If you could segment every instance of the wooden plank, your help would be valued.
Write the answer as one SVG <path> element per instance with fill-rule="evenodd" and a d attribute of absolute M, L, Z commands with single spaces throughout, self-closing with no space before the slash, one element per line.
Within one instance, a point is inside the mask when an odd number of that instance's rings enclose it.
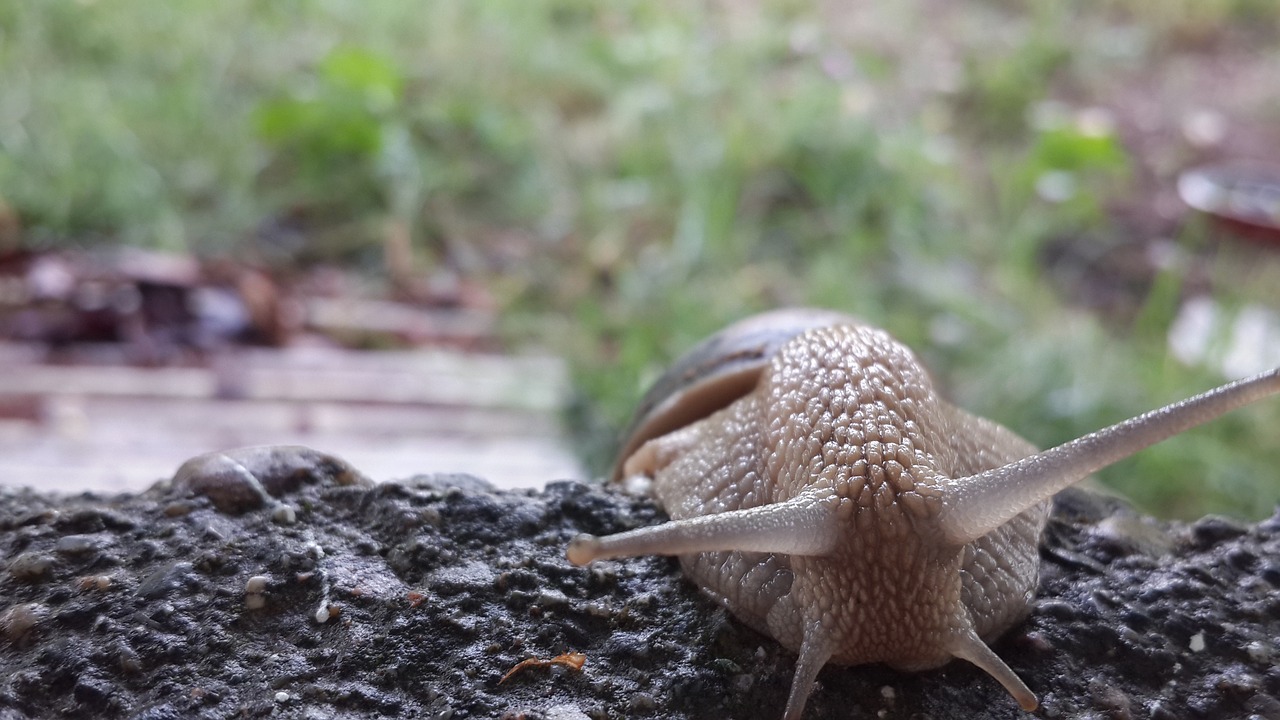
<path fill-rule="evenodd" d="M 535 356 L 514 357 L 430 350 L 360 352 L 329 348 L 243 349 L 216 356 L 209 367 L 147 368 L 124 365 L 112 349 L 79 357 L 96 357 L 100 363 L 50 366 L 37 346 L 0 345 L 4 372 L 0 373 L 0 485 L 34 485 L 59 492 L 140 490 L 171 474 L 187 457 L 218 449 L 261 444 L 302 444 L 339 454 L 376 480 L 428 472 L 471 472 L 506 487 L 537 487 L 549 480 L 583 476 L 579 464 L 564 444 L 557 416 L 568 390 L 567 372 L 559 359 Z"/>
<path fill-rule="evenodd" d="M 384 405 L 348 403 L 204 399 L 67 396 L 43 399 L 43 407 L 31 421 L 46 425 L 51 432 L 69 435 L 90 433 L 125 438 L 136 436 L 232 433 L 249 437 L 305 432 L 344 433 L 359 436 L 420 438 L 434 436 L 540 438 L 558 441 L 562 433 L 556 416 L 540 412 L 490 408 Z"/>
<path fill-rule="evenodd" d="M 262 400 L 351 402 L 464 406 L 551 411 L 561 408 L 567 393 L 567 373 L 561 361 L 546 357 L 511 357 L 431 351 L 395 353 L 308 350 L 302 351 L 233 353 L 215 358 L 212 368 L 166 367 L 150 368 L 115 365 L 50 365 L 15 360 L 0 377 L 0 395 L 80 395 L 203 398 L 226 397 Z"/>
<path fill-rule="evenodd" d="M 117 366 L 58 366 L 34 364 L 11 366 L 0 374 L 0 394 L 23 395 L 125 395 L 154 397 L 210 398 L 216 395 L 216 378 L 209 370 L 200 368 L 141 368 Z"/>

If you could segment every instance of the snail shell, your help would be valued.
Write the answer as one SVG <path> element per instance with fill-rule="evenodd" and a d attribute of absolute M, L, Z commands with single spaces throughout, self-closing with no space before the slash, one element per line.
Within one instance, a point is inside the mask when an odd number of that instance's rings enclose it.
<path fill-rule="evenodd" d="M 994 422 L 967 413 L 942 400 L 912 352 L 885 332 L 832 311 L 789 309 L 749 318 L 711 337 L 674 364 L 642 402 L 613 478 L 641 475 L 652 478 L 652 492 L 672 521 L 603 538 L 581 535 L 570 544 L 567 557 L 577 565 L 604 558 L 650 554 L 678 555 L 686 575 L 741 620 L 799 654 L 785 717 L 799 718 L 817 672 L 828 662 L 851 664 L 882 662 L 906 671 L 937 667 L 956 657 L 970 661 L 998 679 L 1025 711 L 1037 707 L 1037 697 L 986 644 L 1028 614 L 1038 580 L 1038 545 L 1052 494 L 1120 458 L 1280 389 L 1280 369 L 1250 378 L 1112 426 L 1044 452 Z"/>
<path fill-rule="evenodd" d="M 677 360 L 643 396 L 627 431 L 612 474 L 614 483 L 622 479 L 622 461 L 629 457 L 645 442 L 709 416 L 750 392 L 757 382 L 762 371 L 783 344 L 797 335 L 813 328 L 855 322 L 850 316 L 835 311 L 801 308 L 789 308 L 748 317 L 707 338 Z"/>

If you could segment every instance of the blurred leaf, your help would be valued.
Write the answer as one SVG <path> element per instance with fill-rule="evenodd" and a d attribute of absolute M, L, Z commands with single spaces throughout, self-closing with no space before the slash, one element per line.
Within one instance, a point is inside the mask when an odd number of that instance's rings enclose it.
<path fill-rule="evenodd" d="M 264 103 L 255 114 L 260 137 L 281 148 L 296 146 L 320 161 L 335 159 L 340 155 L 371 155 L 381 147 L 383 126 L 381 122 L 359 109 L 343 104 L 283 99 Z"/>
<path fill-rule="evenodd" d="M 1049 129 L 1038 134 L 1031 158 L 1040 168 L 1071 171 L 1108 170 L 1123 170 L 1127 168 L 1127 156 L 1114 135 L 1109 133 L 1090 133 L 1071 126 L 1064 126 Z"/>
<path fill-rule="evenodd" d="M 390 61 L 369 51 L 357 48 L 349 47 L 332 51 L 320 64 L 321 76 L 334 88 L 358 92 L 363 97 L 365 109 L 373 113 L 382 113 L 391 110 L 400 101 L 403 81 L 399 73 Z"/>
<path fill-rule="evenodd" d="M 323 112 L 318 103 L 287 99 L 278 99 L 265 102 L 255 112 L 255 123 L 260 137 L 277 145 L 308 132 L 319 123 L 318 116 Z"/>

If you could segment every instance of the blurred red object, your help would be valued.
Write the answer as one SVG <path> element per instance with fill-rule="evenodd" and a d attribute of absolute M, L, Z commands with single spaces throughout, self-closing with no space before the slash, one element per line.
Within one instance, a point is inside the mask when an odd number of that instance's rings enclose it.
<path fill-rule="evenodd" d="M 1231 162 L 1191 169 L 1181 174 L 1178 180 L 1178 194 L 1187 205 L 1209 215 L 1223 227 L 1239 235 L 1271 243 L 1280 243 L 1280 165 L 1252 162 Z"/>

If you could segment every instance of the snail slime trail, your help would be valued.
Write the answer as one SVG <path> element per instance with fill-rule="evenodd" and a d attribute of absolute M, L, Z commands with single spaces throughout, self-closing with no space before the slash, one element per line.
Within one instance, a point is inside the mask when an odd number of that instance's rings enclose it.
<path fill-rule="evenodd" d="M 1103 467 L 1236 408 L 1280 391 L 1280 368 L 1132 418 L 1043 452 L 1001 425 L 958 409 L 938 397 L 928 374 L 909 349 L 881 330 L 831 310 L 785 309 L 746 319 L 712 336 L 678 360 L 645 397 L 624 443 L 613 481 L 640 475 L 651 478 L 651 492 L 672 521 L 607 537 L 579 536 L 568 546 L 568 559 L 579 566 L 601 559 L 651 554 L 678 555 L 686 576 L 743 622 L 799 654 L 784 717 L 799 719 L 818 671 L 829 662 L 849 665 L 882 662 L 905 672 L 935 668 L 957 657 L 975 664 L 1001 683 L 1024 711 L 1038 707 L 1035 695 L 987 645 L 1028 615 L 1038 582 L 1038 548 L 1053 494 Z"/>

